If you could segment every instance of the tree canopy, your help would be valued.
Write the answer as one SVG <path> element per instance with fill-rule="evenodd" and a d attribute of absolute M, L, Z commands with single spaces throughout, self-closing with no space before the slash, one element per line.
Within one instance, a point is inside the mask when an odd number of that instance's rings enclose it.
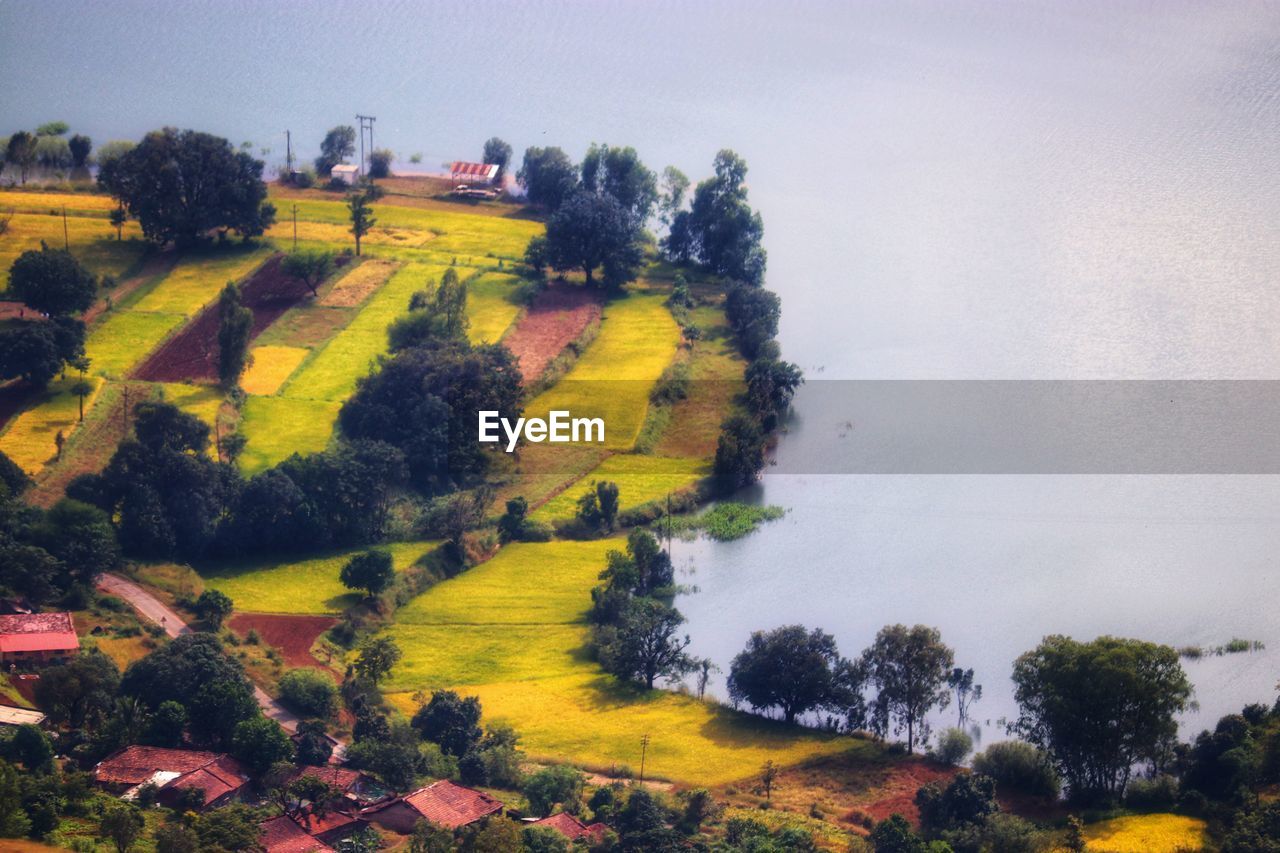
<path fill-rule="evenodd" d="M 495 179 L 500 181 L 505 174 L 513 153 L 512 147 L 499 137 L 492 137 L 484 143 L 483 149 L 482 162 L 486 164 L 493 164 L 499 166 Z"/>
<path fill-rule="evenodd" d="M 355 152 L 356 131 L 351 125 L 339 125 L 329 130 L 321 143 L 321 155 L 315 159 L 316 172 L 323 177 L 329 176 L 333 166 L 343 162 Z"/>
<path fill-rule="evenodd" d="M 593 283 L 596 269 L 600 269 L 603 285 L 615 289 L 636 278 L 643 258 L 640 241 L 642 236 L 641 227 L 634 214 L 614 197 L 606 193 L 575 192 L 560 204 L 547 222 L 546 237 L 546 257 L 550 266 L 558 271 L 582 270 L 589 286 Z"/>
<path fill-rule="evenodd" d="M 260 236 L 275 220 L 275 207 L 267 201 L 267 189 L 262 179 L 263 163 L 243 151 L 237 151 L 228 140 L 201 132 L 167 128 L 149 133 L 139 145 L 101 164 L 98 180 L 104 188 L 123 203 L 130 215 L 138 221 L 146 237 L 157 243 L 191 244 L 213 229 L 231 230 L 245 238 Z"/>
<path fill-rule="evenodd" d="M 820 629 L 806 630 L 802 625 L 790 625 L 767 631 L 752 632 L 745 649 L 732 660 L 728 683 L 730 697 L 736 702 L 744 702 L 759 712 L 777 708 L 788 723 L 809 712 L 823 710 L 845 717 L 852 715 L 853 726 L 861 723 L 861 674 L 854 665 L 840 656 L 834 638 Z"/>
<path fill-rule="evenodd" d="M 357 554 L 345 563 L 340 572 L 340 580 L 349 589 L 363 589 L 370 597 L 378 595 L 390 585 L 395 575 L 391 556 L 387 551 L 374 549 Z"/>
<path fill-rule="evenodd" d="M 525 150 L 522 166 L 517 173 L 517 180 L 525 189 L 529 202 L 555 211 L 578 187 L 578 171 L 566 153 L 558 147 L 531 147 Z"/>
<path fill-rule="evenodd" d="M 79 263 L 69 251 L 51 248 L 42 242 L 40 251 L 26 250 L 12 263 L 7 294 L 35 310 L 51 316 L 65 316 L 83 312 L 92 305 L 97 292 L 97 282 L 92 274 Z"/>
<path fill-rule="evenodd" d="M 699 183 L 695 189 L 690 210 L 674 214 L 665 244 L 668 253 L 679 260 L 697 259 L 717 275 L 758 285 L 763 282 L 767 255 L 762 247 L 763 227 L 761 216 L 749 206 L 745 181 L 747 167 L 745 161 L 732 151 L 725 148 L 717 154 L 714 165 L 715 175 Z"/>
<path fill-rule="evenodd" d="M 883 734 L 895 723 L 895 731 L 907 731 L 908 752 L 913 752 L 918 732 L 922 741 L 926 739 L 929 731 L 926 716 L 931 709 L 945 707 L 950 701 L 947 678 L 954 663 L 953 651 L 942 643 L 940 633 L 936 628 L 920 625 L 909 628 L 899 624 L 882 628 L 872 645 L 864 652 L 863 663 L 868 679 L 879 691 L 872 705 L 871 722 L 874 729 Z"/>

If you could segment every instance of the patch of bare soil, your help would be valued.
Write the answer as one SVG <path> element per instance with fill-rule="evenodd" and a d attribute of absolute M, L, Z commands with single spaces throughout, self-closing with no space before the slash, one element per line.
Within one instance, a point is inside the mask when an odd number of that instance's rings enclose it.
<path fill-rule="evenodd" d="M 512 331 L 501 341 L 516 356 L 526 385 L 533 383 L 539 378 L 553 359 L 557 356 L 591 324 L 601 318 L 602 304 L 599 292 L 588 288 L 560 283 L 553 283 L 535 297 L 534 301 Z"/>
<path fill-rule="evenodd" d="M 317 638 L 336 623 L 337 619 L 329 616 L 246 613 L 237 613 L 228 621 L 228 627 L 243 637 L 253 629 L 265 644 L 279 649 L 283 656 L 285 664 L 290 667 L 316 667 L 325 664 L 313 657 L 310 651 Z"/>

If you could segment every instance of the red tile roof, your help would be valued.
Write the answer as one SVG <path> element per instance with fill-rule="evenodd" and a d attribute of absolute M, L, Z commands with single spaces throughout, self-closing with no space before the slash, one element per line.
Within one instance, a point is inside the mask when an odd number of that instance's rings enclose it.
<path fill-rule="evenodd" d="M 214 801 L 243 787 L 248 781 L 247 773 L 239 762 L 227 755 L 220 755 L 208 763 L 175 779 L 165 787 L 171 789 L 198 789 L 204 792 L 206 804 Z"/>
<path fill-rule="evenodd" d="M 43 651 L 62 651 L 79 648 L 79 643 L 70 612 L 0 615 L 0 653 Z"/>
<path fill-rule="evenodd" d="M 556 830 L 571 840 L 576 840 L 584 835 L 588 834 L 588 827 L 572 815 L 562 812 L 534 821 L 529 825 L 546 827 Z"/>
<path fill-rule="evenodd" d="M 307 766 L 299 769 L 292 777 L 290 781 L 306 777 L 314 777 L 344 792 L 349 791 L 361 781 L 364 775 L 358 771 L 340 767 L 332 766 L 319 767 L 315 766 Z"/>
<path fill-rule="evenodd" d="M 319 818 L 308 810 L 294 818 L 295 822 L 309 834 L 315 836 L 352 829 L 368 823 L 358 816 L 336 809 L 328 809 Z"/>
<path fill-rule="evenodd" d="M 125 748 L 108 757 L 98 764 L 94 771 L 95 779 L 98 783 L 136 785 L 145 782 L 158 771 L 189 773 L 225 756 L 212 752 L 133 745 Z"/>
<path fill-rule="evenodd" d="M 493 177 L 496 173 L 498 168 L 496 164 L 487 164 L 458 161 L 454 161 L 451 166 L 451 174 L 455 176 L 460 175 L 474 177 L 482 177 L 486 178 Z"/>
<path fill-rule="evenodd" d="M 447 780 L 442 780 L 403 796 L 403 801 L 433 824 L 449 829 L 455 829 L 465 826 L 502 810 L 504 804 L 485 793 L 453 783 Z M 375 805 L 374 810 L 381 808 Z"/>
<path fill-rule="evenodd" d="M 261 823 L 260 842 L 268 853 L 325 853 L 333 848 L 310 836 L 288 817 L 283 815 Z"/>

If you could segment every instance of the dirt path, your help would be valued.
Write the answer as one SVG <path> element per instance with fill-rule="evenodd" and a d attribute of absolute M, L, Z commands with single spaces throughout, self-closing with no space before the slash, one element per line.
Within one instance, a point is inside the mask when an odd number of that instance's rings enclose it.
<path fill-rule="evenodd" d="M 526 386 L 537 381 L 552 361 L 592 323 L 601 318 L 602 304 L 599 292 L 580 286 L 553 283 L 539 293 L 517 325 L 502 341 L 516 357 Z"/>
<path fill-rule="evenodd" d="M 137 583 L 113 574 L 103 574 L 98 577 L 96 584 L 99 589 L 124 600 L 146 619 L 161 626 L 172 639 L 193 632 L 178 614 Z M 295 732 L 300 719 L 255 684 L 254 695 L 265 716 L 277 721 L 287 732 Z M 335 749 L 335 756 L 341 755 L 342 745 Z"/>

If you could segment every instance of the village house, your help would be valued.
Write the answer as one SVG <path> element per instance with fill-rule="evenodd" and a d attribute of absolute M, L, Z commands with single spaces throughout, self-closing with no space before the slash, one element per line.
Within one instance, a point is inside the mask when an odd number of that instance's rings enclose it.
<path fill-rule="evenodd" d="M 261 831 L 259 841 L 266 853 L 329 853 L 334 849 L 320 839 L 310 836 L 290 818 L 282 815 L 259 824 Z"/>
<path fill-rule="evenodd" d="M 483 792 L 462 786 L 444 779 L 411 793 L 364 809 L 360 814 L 370 821 L 386 829 L 402 834 L 410 834 L 418 821 L 424 819 L 435 825 L 454 831 L 503 812 L 503 803 Z"/>
<path fill-rule="evenodd" d="M 572 842 L 582 841 L 592 844 L 602 841 L 609 829 L 604 823 L 585 824 L 572 815 L 562 812 L 534 821 L 528 822 L 528 826 L 548 827 L 555 830 L 563 835 Z"/>
<path fill-rule="evenodd" d="M 335 845 L 342 840 L 363 830 L 370 825 L 368 821 L 351 809 L 344 807 L 332 807 L 324 809 L 317 815 L 309 805 L 290 817 L 306 834 L 329 845 Z"/>
<path fill-rule="evenodd" d="M 202 809 L 215 808 L 236 801 L 249 782 L 248 774 L 240 763 L 226 754 L 202 751 L 131 745 L 110 755 L 95 767 L 94 778 L 98 786 L 127 800 L 134 798 L 143 786 L 151 783 L 159 789 L 159 802 L 173 804 L 179 801 L 188 802 L 188 791 L 199 791 L 202 798 Z"/>
<path fill-rule="evenodd" d="M 316 778 L 340 791 L 346 801 L 359 807 L 366 807 L 390 798 L 391 793 L 370 776 L 359 771 L 348 768 L 330 765 L 322 767 L 310 766 L 301 767 L 290 777 L 289 782 L 305 777 Z"/>
<path fill-rule="evenodd" d="M 330 177 L 332 181 L 345 184 L 349 186 L 355 186 L 359 181 L 359 167 L 351 164 L 339 164 L 332 167 Z"/>
<path fill-rule="evenodd" d="M 79 643 L 70 612 L 54 613 L 35 613 L 0 615 L 0 664 L 8 668 L 25 665 L 44 665 L 62 662 L 79 651 Z"/>

